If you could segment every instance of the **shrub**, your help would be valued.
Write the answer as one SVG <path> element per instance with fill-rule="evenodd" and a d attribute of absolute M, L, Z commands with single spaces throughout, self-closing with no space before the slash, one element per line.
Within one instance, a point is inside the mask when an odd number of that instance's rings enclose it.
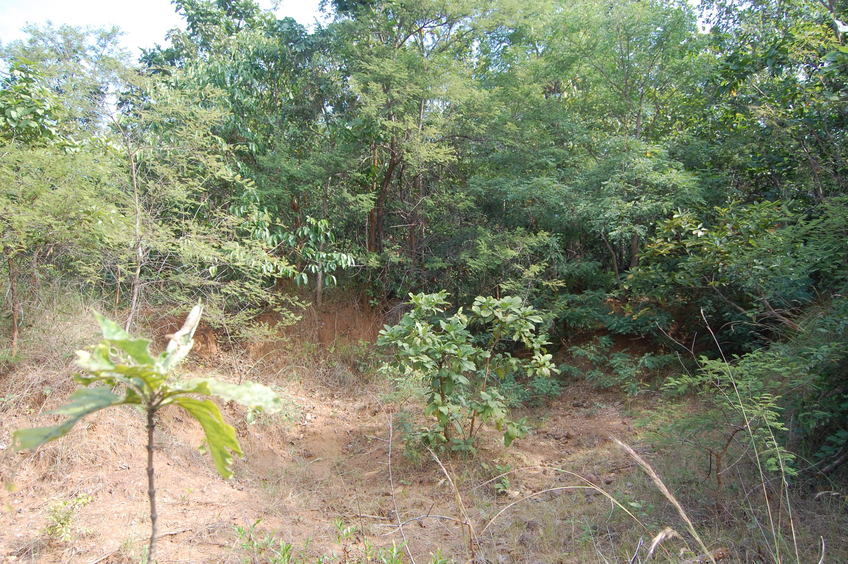
<path fill-rule="evenodd" d="M 507 402 L 499 386 L 503 381 L 524 382 L 528 393 L 532 393 L 535 380 L 550 378 L 555 371 L 550 355 L 545 352 L 546 337 L 537 330 L 542 318 L 534 308 L 526 305 L 518 297 L 477 297 L 467 314 L 462 308 L 451 316 L 446 316 L 447 292 L 410 295 L 412 308 L 395 326 L 384 328 L 380 333 L 378 344 L 394 347 L 393 369 L 406 378 L 423 377 L 426 388 L 426 414 L 436 420 L 435 427 L 419 431 L 419 435 L 427 445 L 444 446 L 456 451 L 473 449 L 476 434 L 484 423 L 491 423 L 503 433 L 504 444 L 509 446 L 514 439 L 527 433 L 524 422 L 510 419 Z"/>

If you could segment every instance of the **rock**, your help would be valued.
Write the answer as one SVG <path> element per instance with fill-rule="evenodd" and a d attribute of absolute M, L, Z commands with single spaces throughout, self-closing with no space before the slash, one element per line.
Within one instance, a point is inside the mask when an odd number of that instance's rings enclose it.
<path fill-rule="evenodd" d="M 525 529 L 530 532 L 539 531 L 542 529 L 542 525 L 538 521 L 532 520 L 530 520 L 525 523 Z"/>

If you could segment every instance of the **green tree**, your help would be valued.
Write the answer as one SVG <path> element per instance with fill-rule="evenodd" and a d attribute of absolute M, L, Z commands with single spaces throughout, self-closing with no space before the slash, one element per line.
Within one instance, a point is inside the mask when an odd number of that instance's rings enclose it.
<path fill-rule="evenodd" d="M 272 253 L 275 243 L 255 230 L 258 211 L 255 206 L 242 206 L 243 194 L 252 190 L 252 183 L 237 173 L 232 148 L 214 132 L 223 119 L 219 91 L 209 87 L 194 87 L 191 82 L 179 83 L 177 77 L 164 78 L 138 76 L 134 89 L 124 97 L 125 111 L 112 117 L 112 127 L 117 137 L 115 154 L 125 172 L 123 189 L 128 197 L 124 213 L 133 220 L 133 239 L 123 270 L 115 274 L 120 284 L 127 278 L 130 292 L 130 308 L 125 327 L 131 327 L 143 299 L 156 303 L 171 304 L 201 296 L 209 302 L 212 319 L 219 325 L 228 322 L 224 312 L 237 303 L 246 314 L 268 305 L 284 307 L 285 298 L 275 298 L 268 290 L 270 280 L 293 275 L 293 270 L 285 259 Z"/>
<path fill-rule="evenodd" d="M 337 284 L 333 271 L 350 268 L 354 265 L 354 258 L 349 254 L 331 250 L 335 240 L 328 221 L 307 217 L 306 224 L 287 236 L 287 242 L 294 252 L 296 264 L 299 272 L 295 277 L 296 283 L 306 285 L 309 279 L 309 274 L 315 274 L 315 288 L 316 306 L 321 306 L 324 287 Z"/>
<path fill-rule="evenodd" d="M 59 126 L 63 131 L 65 136 L 79 138 L 99 133 L 105 125 L 104 118 L 125 80 L 124 75 L 130 65 L 128 53 L 120 46 L 120 32 L 117 28 L 85 29 L 64 25 L 57 28 L 48 23 L 44 26 L 27 25 L 23 30 L 27 35 L 24 39 L 13 41 L 0 47 L 0 58 L 9 61 L 26 61 L 39 72 L 39 85 L 48 89 L 62 103 L 58 108 Z"/>
<path fill-rule="evenodd" d="M 16 61 L 0 85 L 0 202 L 4 212 L 0 217 L 0 249 L 9 284 L 9 308 L 11 315 L 11 355 L 17 355 L 19 330 L 25 297 L 19 286 L 20 279 L 26 275 L 28 282 L 24 287 L 31 291 L 39 289 L 42 277 L 53 267 L 80 278 L 87 284 L 96 284 L 99 265 L 106 254 L 103 249 L 120 243 L 122 231 L 126 226 L 117 212 L 121 199 L 107 179 L 116 172 L 109 160 L 81 147 L 64 136 L 58 122 L 62 113 L 60 100 L 40 82 L 41 76 L 31 68 Z"/>

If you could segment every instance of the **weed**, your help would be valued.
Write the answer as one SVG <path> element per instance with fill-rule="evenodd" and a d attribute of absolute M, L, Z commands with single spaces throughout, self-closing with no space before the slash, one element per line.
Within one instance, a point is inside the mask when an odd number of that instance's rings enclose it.
<path fill-rule="evenodd" d="M 444 556 L 440 549 L 433 553 L 431 557 L 430 564 L 452 564 L 453 560 L 449 560 L 448 558 Z"/>
<path fill-rule="evenodd" d="M 89 504 L 93 499 L 90 495 L 84 494 L 80 494 L 71 499 L 65 500 L 54 504 L 49 508 L 48 524 L 43 531 L 43 534 L 53 540 L 65 542 L 71 541 L 74 537 L 76 532 L 74 528 L 73 523 L 79 510 Z"/>
<path fill-rule="evenodd" d="M 339 543 L 342 543 L 352 538 L 357 532 L 357 528 L 352 525 L 348 525 L 340 518 L 336 518 L 334 522 L 336 530 L 336 537 Z"/>
<path fill-rule="evenodd" d="M 492 487 L 497 495 L 506 495 L 511 486 L 509 475 L 511 472 L 511 467 L 507 464 L 489 464 L 484 462 L 481 466 L 484 471 L 488 473 L 492 473 L 496 476 L 492 480 Z"/>
<path fill-rule="evenodd" d="M 249 527 L 235 526 L 235 531 L 240 543 L 240 548 L 246 553 L 243 562 L 251 564 L 261 562 L 271 564 L 290 564 L 294 562 L 293 545 L 266 533 L 258 537 L 256 528 L 262 519 L 256 519 Z"/>

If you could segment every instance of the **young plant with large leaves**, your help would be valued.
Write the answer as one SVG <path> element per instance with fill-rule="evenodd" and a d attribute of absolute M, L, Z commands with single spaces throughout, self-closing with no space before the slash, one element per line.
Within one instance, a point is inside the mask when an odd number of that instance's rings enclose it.
<path fill-rule="evenodd" d="M 154 436 L 157 412 L 171 405 L 180 407 L 203 427 L 207 446 L 219 475 L 230 478 L 233 455 L 243 456 L 234 428 L 225 422 L 217 405 L 205 397 L 214 396 L 239 403 L 247 407 L 272 413 L 280 410 L 280 398 L 269 388 L 261 384 L 249 382 L 237 385 L 206 378 L 181 378 L 174 372 L 193 347 L 193 337 L 202 313 L 202 305 L 197 305 L 191 310 L 182 328 L 172 336 L 165 351 L 155 356 L 150 353 L 150 340 L 132 336 L 109 319 L 95 313 L 104 340 L 87 350 L 77 352 L 77 364 L 85 371 L 74 379 L 85 386 L 72 394 L 68 403 L 52 412 L 67 418 L 57 425 L 15 431 L 14 438 L 18 449 L 35 449 L 48 442 L 63 437 L 84 417 L 105 408 L 122 405 L 136 405 L 145 412 L 147 423 L 147 470 L 151 525 L 151 534 L 148 547 L 148 562 L 155 563 L 157 528 L 156 494 L 154 476 Z"/>

